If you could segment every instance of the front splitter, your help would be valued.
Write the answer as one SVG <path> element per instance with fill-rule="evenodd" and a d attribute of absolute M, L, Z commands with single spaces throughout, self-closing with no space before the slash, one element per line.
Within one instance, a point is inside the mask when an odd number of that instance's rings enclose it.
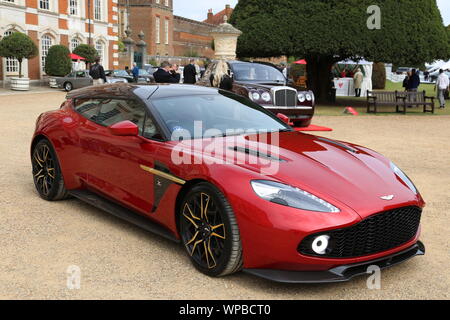
<path fill-rule="evenodd" d="M 417 256 L 425 254 L 425 247 L 423 243 L 419 241 L 416 244 L 404 250 L 388 256 L 364 262 L 336 267 L 327 271 L 291 271 L 283 270 L 261 269 L 244 269 L 243 271 L 250 274 L 269 280 L 282 283 L 326 283 L 343 282 L 348 281 L 357 276 L 363 275 L 367 274 L 368 267 L 373 265 L 378 266 L 381 270 L 398 264 Z"/>

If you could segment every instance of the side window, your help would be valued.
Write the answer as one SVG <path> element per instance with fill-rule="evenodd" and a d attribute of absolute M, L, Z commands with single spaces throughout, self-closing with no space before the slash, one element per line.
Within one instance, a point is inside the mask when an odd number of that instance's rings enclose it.
<path fill-rule="evenodd" d="M 162 140 L 163 137 L 162 136 L 158 130 L 154 122 L 151 117 L 147 116 L 146 117 L 142 136 L 149 139 L 153 139 Z"/>
<path fill-rule="evenodd" d="M 82 78 L 86 77 L 86 73 L 84 71 L 80 71 L 76 73 L 76 77 L 81 78 Z"/>
<path fill-rule="evenodd" d="M 95 121 L 96 118 L 100 108 L 100 101 L 96 100 L 88 99 L 76 99 L 75 104 L 75 110 L 84 117 L 90 120 Z"/>
<path fill-rule="evenodd" d="M 145 115 L 145 111 L 144 107 L 137 102 L 133 100 L 124 100 L 108 99 L 99 100 L 101 105 L 98 115 L 95 120 L 99 124 L 105 126 L 110 126 L 120 122 L 128 120 L 136 124 L 139 128 L 139 134 L 143 135 L 142 134 L 142 129 L 144 125 Z"/>

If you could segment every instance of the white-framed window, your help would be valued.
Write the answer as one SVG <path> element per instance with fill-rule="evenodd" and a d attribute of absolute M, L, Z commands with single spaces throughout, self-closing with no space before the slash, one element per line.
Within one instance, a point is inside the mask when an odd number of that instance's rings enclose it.
<path fill-rule="evenodd" d="M 169 43 L 169 20 L 167 19 L 165 19 L 164 26 L 165 32 L 164 30 L 165 34 L 165 44 L 168 45 Z"/>
<path fill-rule="evenodd" d="M 79 12 L 79 7 L 78 0 L 69 0 L 69 14 L 74 16 L 78 16 Z"/>
<path fill-rule="evenodd" d="M 5 70 L 7 74 L 15 73 L 13 74 L 15 74 L 19 72 L 19 63 L 17 59 L 13 58 L 5 58 Z M 5 37 L 9 36 L 15 32 L 14 30 L 8 30 L 2 35 Z"/>
<path fill-rule="evenodd" d="M 160 3 L 160 0 L 157 0 L 155 1 L 157 5 L 158 4 Z"/>
<path fill-rule="evenodd" d="M 39 0 L 39 9 L 48 10 L 50 10 L 50 0 Z"/>
<path fill-rule="evenodd" d="M 70 49 L 72 53 L 75 49 L 76 48 L 81 44 L 81 41 L 77 38 L 72 38 L 70 44 Z"/>
<path fill-rule="evenodd" d="M 100 63 L 103 64 L 105 60 L 105 48 L 104 43 L 100 40 L 99 40 L 95 42 L 95 48 L 97 51 L 98 56 L 100 59 Z"/>
<path fill-rule="evenodd" d="M 165 0 L 165 6 L 169 6 L 169 0 Z"/>
<path fill-rule="evenodd" d="M 156 38 L 155 36 L 156 42 L 156 43 L 160 44 L 160 17 L 157 16 L 155 20 L 156 21 L 155 26 Z"/>
<path fill-rule="evenodd" d="M 97 20 L 102 20 L 102 0 L 94 0 L 94 19 Z"/>
<path fill-rule="evenodd" d="M 49 48 L 52 46 L 52 38 L 48 35 L 46 34 L 41 37 L 41 61 L 42 71 L 45 71 L 45 60 L 48 53 Z"/>

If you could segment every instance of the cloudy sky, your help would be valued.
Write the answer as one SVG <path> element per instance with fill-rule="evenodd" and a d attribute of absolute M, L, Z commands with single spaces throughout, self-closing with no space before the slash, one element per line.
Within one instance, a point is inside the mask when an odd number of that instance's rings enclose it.
<path fill-rule="evenodd" d="M 174 0 L 174 10 L 175 14 L 181 16 L 192 19 L 202 21 L 206 19 L 208 9 L 212 7 L 214 14 L 224 9 L 226 4 L 230 4 L 233 8 L 236 4 L 238 0 L 212 0 L 208 1 L 202 0 Z M 437 0 L 439 6 L 441 10 L 445 24 L 448 25 L 450 24 L 450 0 Z"/>

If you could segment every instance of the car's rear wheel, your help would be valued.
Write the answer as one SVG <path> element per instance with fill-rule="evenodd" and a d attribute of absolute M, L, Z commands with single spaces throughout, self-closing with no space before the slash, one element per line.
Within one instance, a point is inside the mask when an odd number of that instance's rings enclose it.
<path fill-rule="evenodd" d="M 243 256 L 239 230 L 235 216 L 231 207 L 224 195 L 216 188 L 208 183 L 201 183 L 194 186 L 186 195 L 181 203 L 179 215 L 179 224 L 182 241 L 192 262 L 197 269 L 206 275 L 216 277 L 228 275 L 238 271 L 242 268 Z"/>
<path fill-rule="evenodd" d="M 32 152 L 32 167 L 34 183 L 37 191 L 43 199 L 50 201 L 62 200 L 68 197 L 68 193 L 65 187 L 58 160 L 55 152 L 49 141 L 44 139 L 38 142 L 35 146 Z"/>
<path fill-rule="evenodd" d="M 66 82 L 64 85 L 64 87 L 65 91 L 69 92 L 70 91 L 73 89 L 73 86 L 71 82 Z"/>

